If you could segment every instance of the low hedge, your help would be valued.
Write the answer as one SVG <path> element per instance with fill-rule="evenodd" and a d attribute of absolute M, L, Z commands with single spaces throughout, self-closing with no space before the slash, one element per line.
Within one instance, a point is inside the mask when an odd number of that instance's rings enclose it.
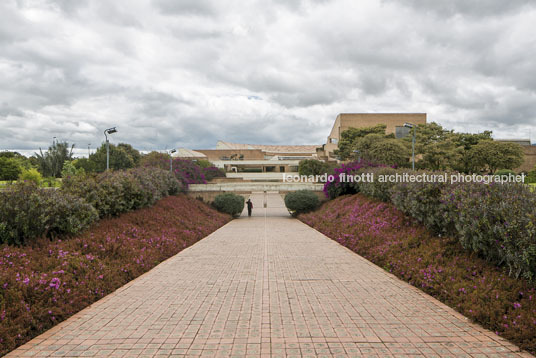
<path fill-rule="evenodd" d="M 244 208 L 244 204 L 245 202 L 244 197 L 233 193 L 224 193 L 216 196 L 212 204 L 214 208 L 221 212 L 229 214 L 236 217 L 240 215 Z"/>
<path fill-rule="evenodd" d="M 320 204 L 320 201 L 317 195 L 313 192 L 309 190 L 299 190 L 297 191 L 288 193 L 285 197 L 284 201 L 287 208 L 292 215 L 295 216 L 302 213 L 305 213 L 316 210 Z"/>
<path fill-rule="evenodd" d="M 21 245 L 43 236 L 51 238 L 62 234 L 75 234 L 87 228 L 90 224 L 98 219 L 97 211 L 92 206 L 76 196 L 59 192 L 53 189 L 44 189 L 29 183 L 19 183 L 0 193 L 0 244 Z"/>

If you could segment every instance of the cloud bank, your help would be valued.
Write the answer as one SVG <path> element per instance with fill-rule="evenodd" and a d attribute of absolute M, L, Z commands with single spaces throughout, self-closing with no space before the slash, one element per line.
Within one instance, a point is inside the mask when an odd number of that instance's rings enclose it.
<path fill-rule="evenodd" d="M 119 130 L 112 141 L 130 143 L 142 150 L 161 150 L 174 147 L 213 148 L 217 140 L 265 144 L 323 144 L 337 114 L 343 112 L 427 112 L 429 120 L 459 131 L 493 130 L 495 137 L 527 137 L 536 123 L 536 37 L 532 27 L 536 20 L 536 4 L 523 0 L 495 0 L 434 2 L 423 0 L 274 0 L 270 1 L 164 0 L 79 1 L 59 0 L 4 0 L 0 5 L 0 149 L 34 149 L 48 146 L 54 137 L 74 143 L 80 148 L 95 147 L 104 140 L 102 130 L 115 125 Z"/>

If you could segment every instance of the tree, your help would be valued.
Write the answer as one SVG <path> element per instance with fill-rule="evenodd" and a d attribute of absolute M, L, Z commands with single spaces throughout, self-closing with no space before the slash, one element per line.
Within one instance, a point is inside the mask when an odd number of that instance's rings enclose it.
<path fill-rule="evenodd" d="M 2 156 L 0 159 L 0 180 L 7 181 L 12 181 L 17 180 L 22 171 L 22 170 L 17 161 L 14 157 L 6 157 Z"/>
<path fill-rule="evenodd" d="M 450 163 L 451 168 L 457 171 L 465 173 L 477 172 L 479 170 L 474 166 L 475 162 L 472 158 L 471 149 L 476 145 L 482 141 L 491 141 L 491 131 L 483 131 L 485 132 L 475 134 L 467 133 L 453 133 L 451 139 L 455 146 L 453 158 L 454 158 Z"/>
<path fill-rule="evenodd" d="M 21 169 L 29 169 L 35 167 L 32 163 L 30 159 L 21 154 L 17 152 L 6 151 L 2 151 L 1 153 L 0 151 L 0 158 L 9 158 L 15 160 L 15 161 Z"/>
<path fill-rule="evenodd" d="M 407 148 L 400 140 L 394 139 L 383 139 L 372 143 L 368 151 L 367 155 L 371 161 L 388 165 L 405 166 L 408 164 L 409 152 Z"/>
<path fill-rule="evenodd" d="M 48 150 L 47 152 L 43 153 L 41 149 L 39 154 L 35 153 L 38 162 L 39 170 L 44 176 L 49 177 L 53 177 L 60 178 L 64 162 L 73 160 L 73 154 L 74 144 L 69 148 L 68 142 L 55 142 Z"/>
<path fill-rule="evenodd" d="M 121 145 L 116 146 L 110 143 L 109 146 L 109 165 L 110 169 L 116 170 L 133 168 L 135 166 L 135 162 L 125 145 Z M 97 172 L 102 172 L 106 170 L 107 151 L 105 142 L 97 150 L 97 151 L 89 156 L 89 161 L 93 162 L 94 167 Z"/>
<path fill-rule="evenodd" d="M 513 169 L 520 166 L 523 162 L 523 158 L 524 156 L 522 148 L 518 144 L 485 140 L 487 141 L 482 141 L 472 147 L 469 152 L 469 157 L 475 171 L 487 170 L 491 175 L 498 169 Z"/>
<path fill-rule="evenodd" d="M 132 158 L 133 164 L 136 167 L 140 165 L 141 155 L 139 151 L 134 148 L 129 144 L 125 143 L 120 143 L 116 146 L 121 149 L 122 149 Z"/>
<path fill-rule="evenodd" d="M 355 150 L 357 140 L 368 135 L 373 134 L 382 135 L 380 136 L 385 137 L 386 124 L 381 124 L 374 126 L 370 127 L 356 128 L 350 128 L 346 130 L 341 133 L 341 137 L 338 146 L 338 148 L 335 152 L 336 156 L 337 154 L 341 160 L 346 160 L 352 158 L 354 155 L 353 151 Z"/>
<path fill-rule="evenodd" d="M 300 175 L 307 175 L 305 176 L 314 175 L 321 175 L 327 173 L 330 169 L 328 164 L 322 161 L 317 160 L 313 159 L 307 159 L 299 161 L 298 171 Z"/>
<path fill-rule="evenodd" d="M 95 162 L 92 161 L 87 158 L 79 158 L 77 159 L 76 159 L 71 162 L 78 172 L 82 172 L 89 173 L 96 172 L 96 166 Z"/>
<path fill-rule="evenodd" d="M 146 154 L 141 157 L 140 162 L 140 166 L 147 167 L 147 166 L 160 168 L 165 170 L 169 168 L 169 156 L 168 154 L 155 151 L 151 151 L 151 152 Z"/>

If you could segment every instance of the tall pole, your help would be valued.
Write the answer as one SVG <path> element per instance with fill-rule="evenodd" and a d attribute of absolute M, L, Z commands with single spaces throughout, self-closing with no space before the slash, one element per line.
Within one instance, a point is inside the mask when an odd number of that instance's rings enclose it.
<path fill-rule="evenodd" d="M 106 169 L 108 172 L 109 168 L 109 141 L 108 139 L 106 129 L 104 132 L 106 140 Z"/>
<path fill-rule="evenodd" d="M 415 171 L 415 147 L 416 131 L 416 127 L 413 127 L 412 147 L 412 170 Z"/>
<path fill-rule="evenodd" d="M 88 159 L 90 155 L 90 145 L 91 145 L 89 142 L 88 147 Z"/>

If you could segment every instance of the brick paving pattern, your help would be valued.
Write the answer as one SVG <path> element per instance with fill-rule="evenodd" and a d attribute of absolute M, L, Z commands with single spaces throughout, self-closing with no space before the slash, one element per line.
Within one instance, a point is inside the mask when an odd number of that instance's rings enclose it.
<path fill-rule="evenodd" d="M 122 357 L 185 356 L 198 357 L 393 357 L 508 357 L 531 356 L 493 333 L 473 324 L 450 308 L 386 272 L 295 219 L 289 217 L 279 194 L 253 194 L 254 216 L 248 219 L 247 212 L 211 235 L 15 351 L 7 356 Z"/>

